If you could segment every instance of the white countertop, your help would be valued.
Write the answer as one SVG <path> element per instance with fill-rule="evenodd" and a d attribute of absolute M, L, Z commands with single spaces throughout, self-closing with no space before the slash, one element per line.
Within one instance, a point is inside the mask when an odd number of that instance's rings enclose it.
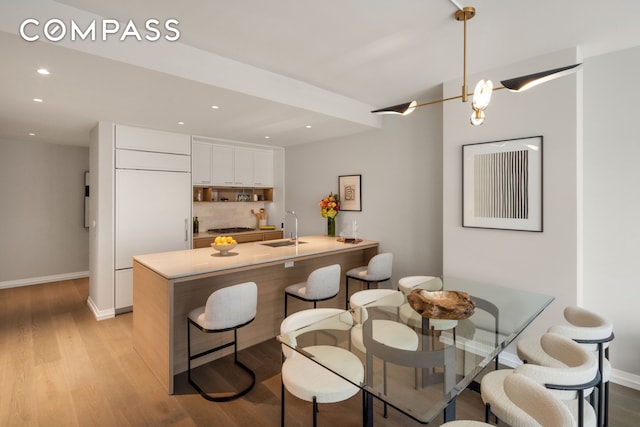
<path fill-rule="evenodd" d="M 335 237 L 319 236 L 303 236 L 299 238 L 300 244 L 296 245 L 279 247 L 270 247 L 263 244 L 267 242 L 255 242 L 238 244 L 227 256 L 221 256 L 213 247 L 149 254 L 134 256 L 134 260 L 156 272 L 167 279 L 174 279 L 202 274 L 276 262 L 294 261 L 299 258 L 333 252 L 337 252 L 376 246 L 379 242 L 368 240 L 364 240 L 358 243 L 348 243 L 338 242 Z"/>

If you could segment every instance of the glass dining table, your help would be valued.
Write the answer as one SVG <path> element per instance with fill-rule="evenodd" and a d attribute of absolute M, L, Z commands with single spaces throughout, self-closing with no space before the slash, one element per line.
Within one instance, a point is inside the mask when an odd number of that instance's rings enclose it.
<path fill-rule="evenodd" d="M 384 412 L 389 406 L 420 423 L 429 424 L 442 413 L 445 421 L 455 420 L 455 398 L 468 387 L 477 385 L 474 380 L 483 369 L 493 362 L 497 369 L 497 356 L 555 299 L 548 295 L 465 279 L 449 277 L 433 278 L 443 291 L 460 291 L 468 293 L 476 308 L 468 318 L 456 320 L 423 317 L 407 302 L 406 295 L 417 289 L 434 289 L 434 283 L 418 283 L 412 288 L 404 290 L 405 296 L 399 300 L 396 292 L 371 300 L 359 307 L 320 320 L 322 328 L 304 326 L 300 328 L 315 331 L 301 334 L 299 330 L 293 331 L 296 340 L 281 334 L 277 340 L 355 385 L 364 392 L 363 425 L 372 427 L 374 416 L 374 398 L 384 403 Z M 339 346 L 357 355 L 364 367 L 364 379 L 355 376 L 334 362 L 313 354 L 304 348 L 319 345 Z"/>

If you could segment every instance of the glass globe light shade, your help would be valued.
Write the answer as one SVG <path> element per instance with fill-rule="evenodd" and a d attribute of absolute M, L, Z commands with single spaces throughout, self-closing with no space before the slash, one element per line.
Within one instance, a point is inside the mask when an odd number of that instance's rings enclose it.
<path fill-rule="evenodd" d="M 478 126 L 483 124 L 485 119 L 485 115 L 483 111 L 481 110 L 474 110 L 471 115 L 470 120 L 471 124 L 475 126 Z"/>
<path fill-rule="evenodd" d="M 474 91 L 473 95 L 472 106 L 475 110 L 483 110 L 489 105 L 493 89 L 493 85 L 491 80 L 480 80 L 477 84 Z"/>

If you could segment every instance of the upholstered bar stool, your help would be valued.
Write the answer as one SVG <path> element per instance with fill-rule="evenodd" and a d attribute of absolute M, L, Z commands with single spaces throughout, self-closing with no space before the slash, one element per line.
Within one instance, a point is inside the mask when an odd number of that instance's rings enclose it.
<path fill-rule="evenodd" d="M 360 281 L 366 283 L 368 290 L 373 282 L 377 284 L 390 280 L 392 275 L 393 253 L 380 253 L 371 258 L 367 266 L 362 266 L 351 269 L 346 273 L 345 304 L 345 309 L 348 309 L 349 299 L 349 283 L 350 279 Z"/>
<path fill-rule="evenodd" d="M 340 286 L 341 266 L 338 264 L 328 266 L 319 268 L 313 271 L 308 277 L 306 281 L 294 284 L 289 286 L 285 289 L 284 316 L 287 317 L 287 302 L 289 296 L 308 302 L 313 302 L 313 307 L 316 308 L 317 302 L 331 299 L 337 296 Z"/>
<path fill-rule="evenodd" d="M 250 391 L 255 383 L 255 375 L 253 371 L 237 359 L 237 329 L 253 322 L 257 311 L 257 286 L 253 281 L 240 284 L 229 286 L 215 291 L 208 298 L 205 306 L 198 307 L 189 313 L 187 319 L 188 374 L 188 382 L 206 399 L 212 401 L 228 401 L 241 397 Z M 195 381 L 192 377 L 191 361 L 226 348 L 230 346 L 234 346 L 234 363 L 249 375 L 250 383 L 239 391 L 219 393 L 213 396 L 204 391 Z M 204 333 L 220 333 L 233 330 L 234 336 L 233 341 L 201 352 L 195 355 L 191 355 L 191 324 Z"/>

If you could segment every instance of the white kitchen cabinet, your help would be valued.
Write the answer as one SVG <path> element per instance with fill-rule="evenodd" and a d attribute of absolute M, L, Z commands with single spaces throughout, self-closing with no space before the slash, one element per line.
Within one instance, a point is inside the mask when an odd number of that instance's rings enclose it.
<path fill-rule="evenodd" d="M 254 186 L 254 171 L 253 158 L 254 150 L 248 148 L 236 147 L 234 149 L 234 186 Z"/>
<path fill-rule="evenodd" d="M 272 187 L 274 171 L 273 166 L 274 159 L 272 150 L 258 149 L 213 143 L 205 140 L 194 140 L 192 145 L 192 182 L 194 186 L 242 187 L 246 188 L 259 187 Z"/>
<path fill-rule="evenodd" d="M 192 145 L 192 182 L 194 186 L 201 185 L 208 185 L 212 184 L 212 144 L 204 142 L 200 142 L 194 141 Z"/>
<path fill-rule="evenodd" d="M 273 151 L 269 150 L 254 150 L 253 155 L 253 174 L 254 186 L 259 187 L 272 187 L 274 178 L 274 166 L 273 168 L 274 160 Z"/>
<path fill-rule="evenodd" d="M 229 186 L 234 185 L 234 148 L 231 146 L 212 144 L 211 171 L 212 169 L 211 175 L 212 185 Z"/>
<path fill-rule="evenodd" d="M 115 149 L 126 149 L 142 151 L 170 153 L 176 154 L 187 155 L 191 155 L 191 137 L 187 135 L 155 130 L 120 125 L 116 125 Z"/>

